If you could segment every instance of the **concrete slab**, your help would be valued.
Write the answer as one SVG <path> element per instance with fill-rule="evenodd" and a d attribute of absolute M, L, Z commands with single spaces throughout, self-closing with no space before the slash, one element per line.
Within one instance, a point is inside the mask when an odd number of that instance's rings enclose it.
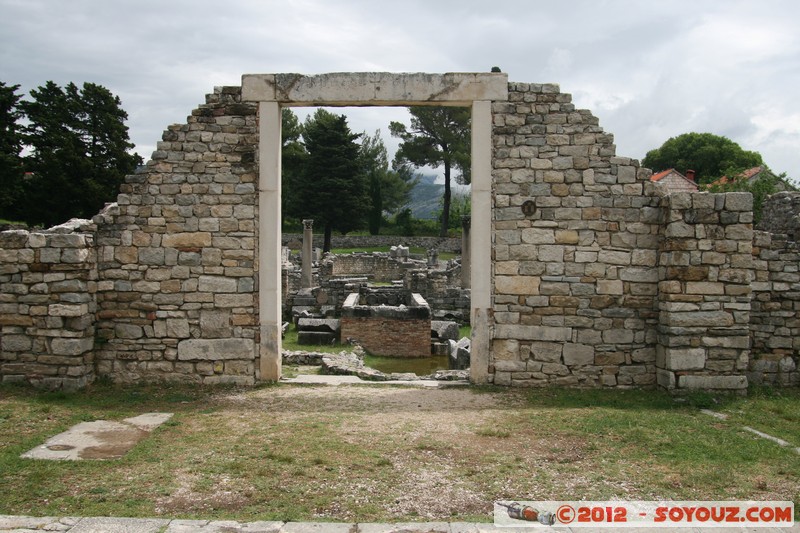
<path fill-rule="evenodd" d="M 172 413 L 148 413 L 127 419 L 120 422 L 99 420 L 79 423 L 68 430 L 49 439 L 42 445 L 22 454 L 22 458 L 52 460 L 116 459 L 123 456 L 154 429 L 169 419 Z"/>

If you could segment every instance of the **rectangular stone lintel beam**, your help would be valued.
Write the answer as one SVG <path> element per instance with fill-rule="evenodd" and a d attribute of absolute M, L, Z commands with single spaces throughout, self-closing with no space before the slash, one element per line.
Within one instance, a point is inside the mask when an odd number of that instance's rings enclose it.
<path fill-rule="evenodd" d="M 504 73 L 450 73 L 440 74 L 418 73 L 335 73 L 311 75 L 285 73 L 281 74 L 246 74 L 242 76 L 242 101 L 275 101 L 284 106 L 347 106 L 468 105 L 475 101 L 505 101 L 508 97 L 508 76 Z"/>

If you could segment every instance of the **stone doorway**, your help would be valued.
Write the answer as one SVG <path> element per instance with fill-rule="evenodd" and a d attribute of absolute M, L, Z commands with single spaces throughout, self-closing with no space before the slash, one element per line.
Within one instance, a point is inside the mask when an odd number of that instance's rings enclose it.
<path fill-rule="evenodd" d="M 470 234 L 471 266 L 471 291 L 472 355 L 470 371 L 471 381 L 475 383 L 487 383 L 490 345 L 489 317 L 491 305 L 491 253 L 491 235 L 492 213 L 491 182 L 491 148 L 492 101 L 507 101 L 508 87 L 507 75 L 499 73 L 399 74 L 391 73 L 337 73 L 312 76 L 296 74 L 251 74 L 242 76 L 242 101 L 258 102 L 259 130 L 259 178 L 258 189 L 259 205 L 258 252 L 259 272 L 260 360 L 257 371 L 261 380 L 276 380 L 281 378 L 281 159 L 281 108 L 321 106 L 338 107 L 403 107 L 413 105 L 457 106 L 470 107 L 472 111 L 471 155 L 472 167 L 472 225 Z"/>

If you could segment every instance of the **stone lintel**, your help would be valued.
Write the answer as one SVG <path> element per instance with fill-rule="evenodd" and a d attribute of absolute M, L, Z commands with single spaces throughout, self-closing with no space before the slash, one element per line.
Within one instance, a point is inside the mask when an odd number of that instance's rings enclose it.
<path fill-rule="evenodd" d="M 307 76 L 299 74 L 246 74 L 242 76 L 242 101 L 276 101 L 285 106 L 300 105 L 352 106 L 459 105 L 469 106 L 474 101 L 505 101 L 508 97 L 508 76 L 504 73 L 450 73 L 440 74 L 418 73 L 333 73 Z"/>

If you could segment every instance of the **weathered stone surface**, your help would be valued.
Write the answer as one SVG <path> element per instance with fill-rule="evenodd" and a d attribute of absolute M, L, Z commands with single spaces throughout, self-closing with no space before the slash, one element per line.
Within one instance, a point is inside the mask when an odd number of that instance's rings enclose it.
<path fill-rule="evenodd" d="M 239 359 L 252 360 L 255 356 L 255 347 L 254 343 L 251 339 L 231 338 L 226 339 L 190 339 L 179 342 L 177 356 L 179 361 L 206 360 L 218 360 Z"/>

